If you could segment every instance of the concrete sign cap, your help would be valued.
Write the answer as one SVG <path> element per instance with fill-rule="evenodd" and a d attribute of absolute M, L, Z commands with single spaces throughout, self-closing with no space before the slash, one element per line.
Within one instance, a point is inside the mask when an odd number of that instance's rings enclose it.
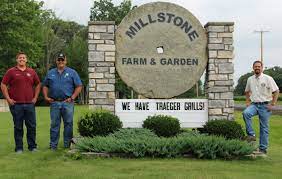
<path fill-rule="evenodd" d="M 143 5 L 133 10 L 123 19 L 116 32 L 116 68 L 122 80 L 140 94 L 148 98 L 170 98 L 181 94 L 188 90 L 199 80 L 205 69 L 207 64 L 207 40 L 206 33 L 198 19 L 186 9 L 175 4 L 164 2 L 156 2 Z"/>

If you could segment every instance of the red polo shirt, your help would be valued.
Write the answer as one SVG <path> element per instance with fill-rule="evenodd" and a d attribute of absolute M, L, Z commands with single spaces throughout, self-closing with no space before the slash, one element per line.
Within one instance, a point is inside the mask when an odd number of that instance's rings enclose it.
<path fill-rule="evenodd" d="M 10 98 L 16 101 L 16 103 L 31 103 L 34 96 L 34 86 L 40 83 L 39 77 L 38 76 L 34 70 L 30 68 L 27 68 L 23 71 L 22 71 L 16 67 L 14 67 L 9 69 L 3 77 L 2 82 L 4 84 L 8 86 L 8 91 Z"/>

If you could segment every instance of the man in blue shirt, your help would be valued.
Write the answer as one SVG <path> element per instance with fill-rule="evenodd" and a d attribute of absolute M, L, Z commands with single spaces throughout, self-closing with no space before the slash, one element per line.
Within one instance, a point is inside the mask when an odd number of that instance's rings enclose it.
<path fill-rule="evenodd" d="M 82 83 L 79 76 L 75 70 L 70 68 L 66 66 L 67 61 L 66 57 L 63 53 L 59 53 L 57 57 L 56 62 L 57 68 L 54 68 L 49 71 L 43 82 L 43 94 L 46 101 L 50 103 L 50 114 L 51 118 L 50 137 L 50 148 L 56 151 L 58 143 L 60 134 L 60 128 L 61 118 L 63 119 L 64 125 L 64 147 L 69 149 L 71 140 L 73 136 L 73 124 L 74 104 L 74 100 L 80 92 L 82 88 Z"/>

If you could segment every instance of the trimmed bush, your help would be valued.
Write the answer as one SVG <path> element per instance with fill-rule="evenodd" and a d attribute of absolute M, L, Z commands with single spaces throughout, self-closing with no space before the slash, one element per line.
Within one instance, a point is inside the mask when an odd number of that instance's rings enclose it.
<path fill-rule="evenodd" d="M 226 138 L 227 139 L 242 139 L 244 136 L 244 132 L 242 126 L 235 121 L 225 120 L 209 120 L 211 121 L 207 121 L 203 128 L 203 129 L 198 130 L 202 133 L 206 133 L 210 135 L 222 136 Z"/>
<path fill-rule="evenodd" d="M 234 96 L 234 101 L 245 101 L 246 99 L 246 97 L 244 96 Z"/>
<path fill-rule="evenodd" d="M 122 127 L 122 123 L 118 117 L 110 112 L 111 111 L 101 110 L 96 110 L 92 112 L 90 112 L 81 117 L 80 118 L 78 122 L 78 132 L 79 132 L 81 136 L 89 137 L 98 136 L 105 136 L 116 131 Z"/>
<path fill-rule="evenodd" d="M 171 116 L 161 115 L 156 115 L 154 116 L 149 116 L 143 123 L 143 127 L 151 130 L 156 134 L 159 136 L 168 137 L 174 136 L 178 134 L 180 131 L 180 124 L 178 119 Z"/>
<path fill-rule="evenodd" d="M 183 156 L 184 154 L 188 154 L 195 157 L 199 158 L 214 159 L 218 158 L 231 159 L 245 156 L 251 154 L 255 150 L 255 146 L 253 146 L 245 141 L 235 140 L 226 140 L 225 138 L 216 136 L 195 135 L 191 135 L 191 133 L 184 133 L 176 137 L 167 138 L 161 137 L 157 137 L 146 132 L 141 135 L 142 137 L 134 136 L 136 137 L 129 137 L 126 135 L 131 133 L 130 130 L 120 131 L 116 133 L 103 137 L 98 136 L 93 138 L 85 138 L 79 139 L 75 147 L 81 152 L 93 152 L 115 154 L 120 154 L 120 156 L 137 157 L 167 157 L 167 158 Z M 140 132 L 133 131 L 134 135 Z"/>
<path fill-rule="evenodd" d="M 195 136 L 204 135 L 198 132 L 200 131 L 194 130 L 190 131 L 192 130 L 183 130 L 182 128 L 181 132 L 176 136 L 178 137 L 182 137 Z"/>
<path fill-rule="evenodd" d="M 126 129 L 121 129 L 118 131 L 117 131 L 110 135 L 110 136 L 121 139 L 127 139 L 131 138 L 136 139 L 144 139 L 149 137 L 153 138 L 158 136 L 150 130 L 149 129 L 141 128 L 128 128 Z"/>

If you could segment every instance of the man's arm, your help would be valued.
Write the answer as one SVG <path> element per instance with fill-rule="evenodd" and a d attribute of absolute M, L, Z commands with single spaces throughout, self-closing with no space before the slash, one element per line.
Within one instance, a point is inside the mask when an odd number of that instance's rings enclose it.
<path fill-rule="evenodd" d="M 45 100 L 50 103 L 54 101 L 54 99 L 48 97 L 48 87 L 45 86 L 44 85 L 42 90 L 43 94 Z"/>
<path fill-rule="evenodd" d="M 77 96 L 78 96 L 82 89 L 82 83 L 80 78 L 77 72 L 74 70 L 73 73 L 74 71 L 73 75 L 73 79 L 75 87 L 75 89 L 73 93 L 70 98 L 66 99 L 65 102 L 73 102 Z"/>
<path fill-rule="evenodd" d="M 246 103 L 247 108 L 251 103 L 250 97 L 251 95 L 250 81 L 250 77 L 249 79 L 248 77 L 245 89 Z"/>
<path fill-rule="evenodd" d="M 272 106 L 275 106 L 277 102 L 279 94 L 279 90 L 275 90 L 277 91 L 273 92 L 272 96 L 273 96 L 271 103 Z"/>
<path fill-rule="evenodd" d="M 10 98 L 8 91 L 7 85 L 3 83 L 1 83 L 1 89 L 3 94 L 7 101 L 9 105 L 14 105 L 15 103 L 15 101 L 14 100 Z"/>
<path fill-rule="evenodd" d="M 72 101 L 73 100 L 78 96 L 82 89 L 82 86 L 77 86 L 74 91 L 74 92 L 71 97 Z"/>
<path fill-rule="evenodd" d="M 275 82 L 273 78 L 270 78 L 270 87 L 272 91 L 272 100 L 270 104 L 269 106 L 268 104 L 268 109 L 270 110 L 274 109 L 273 108 L 276 104 L 278 99 L 279 93 L 279 88 Z"/>
<path fill-rule="evenodd" d="M 40 91 L 41 86 L 39 82 L 35 87 L 35 91 L 34 98 L 32 100 L 33 103 L 35 104 L 38 98 Z"/>
<path fill-rule="evenodd" d="M 246 91 L 245 93 L 246 99 L 246 105 L 247 107 L 251 104 L 250 95 L 251 97 L 251 92 L 250 91 Z"/>
<path fill-rule="evenodd" d="M 275 105 L 277 101 L 279 94 L 279 90 L 277 90 L 273 92 L 272 95 L 272 99 L 271 103 L 267 105 L 267 107 L 269 111 L 273 110 L 273 108 Z"/>
<path fill-rule="evenodd" d="M 74 91 L 75 92 L 71 95 L 72 96 L 64 101 L 69 102 L 70 102 L 74 101 L 77 96 L 78 96 L 82 89 L 82 86 L 77 86 Z"/>

